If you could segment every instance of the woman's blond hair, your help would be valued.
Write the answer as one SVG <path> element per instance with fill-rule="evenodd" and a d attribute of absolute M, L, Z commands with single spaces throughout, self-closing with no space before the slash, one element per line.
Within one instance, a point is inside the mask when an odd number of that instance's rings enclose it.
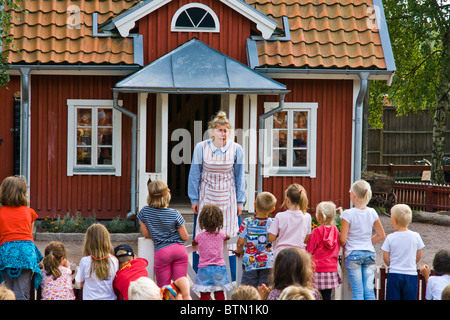
<path fill-rule="evenodd" d="M 6 206 L 15 207 L 28 206 L 29 200 L 28 202 L 27 192 L 28 188 L 27 183 L 25 177 L 21 176 L 12 176 L 5 178 L 2 182 L 0 186 L 0 204 Z"/>
<path fill-rule="evenodd" d="M 227 126 L 230 131 L 232 128 L 231 124 L 228 119 L 226 113 L 223 111 L 219 111 L 216 116 L 213 117 L 208 123 L 208 132 L 210 137 L 213 137 L 213 130 L 219 126 L 222 125 Z"/>
<path fill-rule="evenodd" d="M 59 268 L 62 258 L 66 258 L 66 251 L 64 245 L 60 242 L 56 241 L 52 241 L 49 245 L 46 246 L 43 261 L 45 271 L 48 276 L 52 275 L 54 280 L 58 279 L 61 274 Z"/>
<path fill-rule="evenodd" d="M 91 256 L 91 262 L 90 275 L 92 276 L 94 272 L 97 279 L 102 280 L 109 278 L 110 266 L 110 261 L 113 250 L 111 242 L 109 233 L 105 226 L 99 223 L 95 223 L 88 228 L 86 232 L 83 252 L 84 256 Z"/>
<path fill-rule="evenodd" d="M 306 212 L 308 205 L 308 199 L 307 195 L 306 190 L 304 187 L 299 184 L 292 184 L 286 189 L 285 194 L 285 199 L 282 205 L 282 209 L 286 204 L 286 198 L 288 198 L 292 204 L 298 205 L 301 211 L 304 213 Z"/>
<path fill-rule="evenodd" d="M 148 183 L 148 193 L 147 202 L 149 207 L 156 208 L 163 208 L 168 207 L 170 202 L 171 198 L 170 190 L 165 182 L 161 180 L 155 180 Z"/>
<path fill-rule="evenodd" d="M 363 205 L 367 205 L 371 199 L 372 197 L 372 193 L 370 184 L 367 181 L 363 180 L 358 180 L 351 185 L 350 192 L 354 192 L 353 193 L 356 197 L 359 204 Z"/>

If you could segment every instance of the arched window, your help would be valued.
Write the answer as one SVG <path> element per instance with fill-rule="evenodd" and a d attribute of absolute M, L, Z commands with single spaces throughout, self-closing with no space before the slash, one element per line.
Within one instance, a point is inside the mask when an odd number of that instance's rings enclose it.
<path fill-rule="evenodd" d="M 192 3 L 185 5 L 177 10 L 172 19 L 171 26 L 171 31 L 204 32 L 220 32 L 220 26 L 219 21 L 216 14 L 207 6 L 203 4 L 199 3 Z"/>

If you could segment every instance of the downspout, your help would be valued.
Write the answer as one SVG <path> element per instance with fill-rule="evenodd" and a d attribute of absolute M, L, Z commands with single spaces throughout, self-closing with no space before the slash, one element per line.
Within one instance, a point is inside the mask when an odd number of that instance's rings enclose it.
<path fill-rule="evenodd" d="M 269 117 L 282 110 L 283 110 L 284 106 L 285 94 L 280 94 L 280 102 L 278 107 L 267 112 L 259 116 L 259 120 L 258 143 L 258 158 L 257 181 L 257 192 L 258 194 L 262 192 L 262 182 L 263 174 L 262 170 L 263 162 L 264 138 L 265 124 L 265 120 Z"/>
<path fill-rule="evenodd" d="M 131 208 L 129 213 L 127 214 L 127 218 L 129 218 L 136 214 L 136 192 L 137 194 L 136 185 L 136 150 L 137 128 L 137 115 L 126 109 L 118 105 L 118 92 L 113 90 L 113 108 L 117 110 L 126 115 L 132 119 L 131 134 L 131 178 L 131 185 L 130 192 L 131 196 L 130 205 Z"/>
<path fill-rule="evenodd" d="M 354 147 L 354 161 L 353 182 L 361 179 L 362 153 L 362 147 L 363 125 L 363 105 L 365 97 L 367 92 L 368 86 L 368 79 L 370 75 L 370 72 L 363 72 L 359 73 L 360 80 L 361 80 L 359 92 L 356 100 L 355 109 L 355 116 Z"/>
<path fill-rule="evenodd" d="M 29 167 L 29 139 L 30 129 L 29 131 L 30 123 L 30 76 L 31 68 L 20 68 L 21 80 L 21 148 L 20 155 L 20 174 L 25 177 L 28 184 L 30 184 Z"/>

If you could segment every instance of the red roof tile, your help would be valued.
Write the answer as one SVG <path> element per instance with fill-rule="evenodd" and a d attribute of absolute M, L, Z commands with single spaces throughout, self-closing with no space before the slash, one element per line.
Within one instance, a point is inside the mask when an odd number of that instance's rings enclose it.
<path fill-rule="evenodd" d="M 114 37 L 92 37 L 92 16 L 93 12 L 98 12 L 98 23 L 100 24 L 134 5 L 139 0 L 100 0 L 68 1 L 28 0 L 20 3 L 25 13 L 16 13 L 12 22 L 13 27 L 11 32 L 14 36 L 14 47 L 8 51 L 8 62 L 13 63 L 82 63 L 133 64 L 134 60 L 133 49 L 133 42 L 130 38 Z M 75 10 L 79 10 L 79 16 L 77 14 Z"/>
<path fill-rule="evenodd" d="M 314 0 L 245 0 L 250 4 L 279 23 L 280 28 L 282 28 L 282 16 L 288 17 L 290 29 L 291 41 L 267 40 L 257 41 L 257 50 L 261 67 L 331 68 L 343 68 L 386 69 L 385 61 L 378 29 L 373 28 L 373 4 L 371 0 Z"/>

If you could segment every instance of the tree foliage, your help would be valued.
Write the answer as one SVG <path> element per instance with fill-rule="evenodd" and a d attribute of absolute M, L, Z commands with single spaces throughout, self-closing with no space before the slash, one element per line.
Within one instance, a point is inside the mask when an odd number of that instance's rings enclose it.
<path fill-rule="evenodd" d="M 441 165 L 445 146 L 445 132 L 446 116 L 448 112 L 448 98 L 450 86 L 450 0 L 385 0 L 383 3 L 397 70 L 390 87 L 383 81 L 372 81 L 371 86 L 369 109 L 369 124 L 377 129 L 382 127 L 382 115 L 385 104 L 388 100 L 397 110 L 397 115 L 405 115 L 411 112 L 417 112 L 427 110 L 434 117 L 433 156 L 437 158 L 433 162 L 434 169 Z M 443 181 L 443 166 L 439 178 L 432 174 L 435 180 Z"/>
<path fill-rule="evenodd" d="M 6 50 L 10 48 L 13 44 L 13 37 L 10 32 L 12 24 L 11 23 L 15 13 L 22 11 L 18 3 L 18 2 L 22 0 L 0 0 L 0 88 L 6 85 L 9 81 L 9 76 L 5 67 L 9 65 L 9 61 L 7 61 L 7 57 Z"/>

